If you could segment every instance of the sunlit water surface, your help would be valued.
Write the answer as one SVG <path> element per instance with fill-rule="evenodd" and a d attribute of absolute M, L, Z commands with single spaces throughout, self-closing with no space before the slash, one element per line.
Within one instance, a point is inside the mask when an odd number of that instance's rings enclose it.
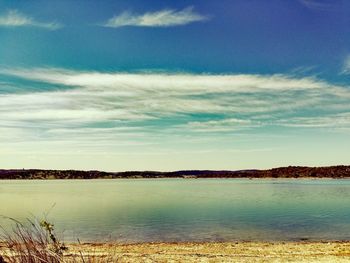
<path fill-rule="evenodd" d="M 312 240 L 350 240 L 350 180 L 264 179 L 247 180 L 243 179 L 131 179 L 124 180 L 73 180 L 29 181 L 14 181 L 4 180 L 0 181 L 0 214 L 22 220 L 33 215 L 41 219 L 48 212 L 48 219 L 55 223 L 56 230 L 68 241 L 80 240 L 91 241 L 145 242 L 154 241 L 220 241 L 257 240 L 270 241 L 307 239 Z M 9 220 L 0 218 L 0 223 L 6 230 L 10 228 Z"/>

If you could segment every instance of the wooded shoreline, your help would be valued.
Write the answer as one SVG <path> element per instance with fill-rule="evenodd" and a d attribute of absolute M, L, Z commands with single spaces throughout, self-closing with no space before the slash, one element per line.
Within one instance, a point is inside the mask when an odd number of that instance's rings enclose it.
<path fill-rule="evenodd" d="M 29 180 L 40 179 L 44 180 L 51 179 L 126 179 L 149 178 L 234 178 L 329 178 L 333 179 L 350 178 L 350 165 L 338 165 L 340 166 L 318 167 L 292 166 L 275 168 L 264 170 L 239 170 L 235 171 L 223 170 L 185 170 L 168 172 L 152 171 L 135 171 L 115 172 L 93 171 L 65 170 L 52 170 L 30 169 L 0 169 L 0 179 L 16 179 Z"/>

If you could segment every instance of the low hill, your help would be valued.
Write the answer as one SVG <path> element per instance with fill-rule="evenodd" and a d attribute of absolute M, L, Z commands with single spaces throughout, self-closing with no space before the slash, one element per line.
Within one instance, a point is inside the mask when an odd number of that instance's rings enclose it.
<path fill-rule="evenodd" d="M 317 167 L 312 167 L 292 166 L 276 168 L 265 170 L 240 170 L 236 171 L 220 170 L 216 171 L 212 170 L 188 170 L 168 172 L 148 171 L 107 172 L 99 171 L 58 170 L 23 169 L 0 170 L 0 179 L 102 179 L 125 178 L 336 178 L 350 178 L 350 166 L 343 166 Z"/>

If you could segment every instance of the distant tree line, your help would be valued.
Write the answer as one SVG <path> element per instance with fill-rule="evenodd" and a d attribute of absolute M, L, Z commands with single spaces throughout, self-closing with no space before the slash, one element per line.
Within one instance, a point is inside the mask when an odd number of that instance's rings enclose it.
<path fill-rule="evenodd" d="M 99 179 L 134 178 L 345 178 L 350 177 L 350 166 L 340 165 L 341 166 L 319 167 L 312 167 L 292 166 L 276 168 L 265 170 L 240 170 L 236 171 L 222 170 L 188 170 L 168 172 L 150 171 L 137 171 L 115 172 L 91 171 L 67 170 L 51 170 L 29 169 L 22 169 L 0 170 L 0 179 Z"/>

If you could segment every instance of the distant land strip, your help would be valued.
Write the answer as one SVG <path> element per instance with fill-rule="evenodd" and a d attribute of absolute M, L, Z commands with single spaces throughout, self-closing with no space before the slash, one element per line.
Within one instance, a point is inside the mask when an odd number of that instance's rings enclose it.
<path fill-rule="evenodd" d="M 235 171 L 225 170 L 185 170 L 168 172 L 150 171 L 134 171 L 116 172 L 90 171 L 68 170 L 52 170 L 30 169 L 0 169 L 0 179 L 40 179 L 44 180 L 49 179 L 125 179 L 148 178 L 233 178 L 331 178 L 335 179 L 344 178 L 350 178 L 350 166 L 340 165 L 339 166 L 319 167 L 289 166 L 264 170 L 239 170 Z"/>

